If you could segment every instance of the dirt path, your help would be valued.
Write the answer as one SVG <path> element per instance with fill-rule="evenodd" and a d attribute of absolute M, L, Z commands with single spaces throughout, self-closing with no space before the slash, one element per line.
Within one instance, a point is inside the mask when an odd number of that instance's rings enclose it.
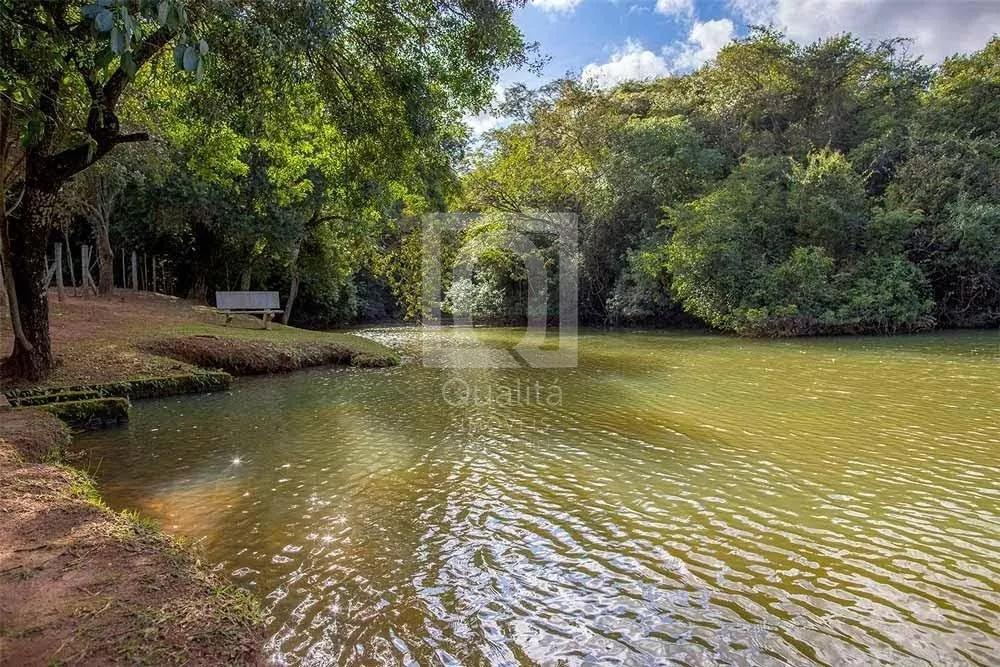
<path fill-rule="evenodd" d="M 128 514 L 116 514 L 101 506 L 90 482 L 80 471 L 43 461 L 68 438 L 61 423 L 49 414 L 32 411 L 0 411 L 0 665 L 93 665 L 126 664 L 253 665 L 262 663 L 263 632 L 256 605 L 246 593 L 226 587 L 197 562 L 191 552 L 147 523 Z"/>

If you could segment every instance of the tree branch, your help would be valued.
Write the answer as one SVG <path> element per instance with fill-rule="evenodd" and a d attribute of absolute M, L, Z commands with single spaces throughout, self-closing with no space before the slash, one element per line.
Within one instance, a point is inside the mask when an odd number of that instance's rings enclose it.
<path fill-rule="evenodd" d="M 151 138 L 147 132 L 137 132 L 128 134 L 119 135 L 111 139 L 111 142 L 115 145 L 127 143 L 132 143 L 148 141 Z"/>
<path fill-rule="evenodd" d="M 143 41 L 132 53 L 132 58 L 136 68 L 138 70 L 168 43 L 175 34 L 166 27 L 161 27 L 146 37 Z M 113 111 L 130 78 L 128 74 L 120 66 L 112 75 L 103 88 L 103 101 L 106 110 Z"/>

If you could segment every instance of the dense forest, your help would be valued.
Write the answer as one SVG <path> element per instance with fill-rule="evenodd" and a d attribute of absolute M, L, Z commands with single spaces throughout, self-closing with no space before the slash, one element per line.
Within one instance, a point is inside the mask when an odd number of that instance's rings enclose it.
<path fill-rule="evenodd" d="M 509 91 L 506 110 L 517 122 L 496 132 L 463 181 L 461 206 L 483 211 L 569 210 L 579 214 L 581 319 L 593 325 L 671 325 L 694 321 L 722 330 L 757 336 L 912 331 L 936 327 L 994 326 L 1000 319 L 1000 39 L 977 54 L 953 57 L 935 69 L 907 56 L 905 40 L 867 46 L 847 34 L 803 47 L 771 31 L 759 30 L 723 49 L 714 62 L 691 74 L 597 92 L 568 79 L 534 91 Z M 501 253 L 480 262 L 481 285 L 464 300 L 482 303 L 478 310 L 507 312 L 518 303 L 495 294 L 518 294 L 518 269 Z"/>
<path fill-rule="evenodd" d="M 505 214 L 568 210 L 579 217 L 580 322 L 598 326 L 702 326 L 749 335 L 904 332 L 939 327 L 992 326 L 1000 321 L 1000 40 L 934 67 L 908 55 L 906 40 L 867 45 L 847 34 L 804 46 L 762 27 L 725 47 L 714 61 L 692 73 L 602 90 L 570 77 L 533 90 L 515 85 L 497 110 L 510 122 L 480 138 L 470 137 L 461 116 L 485 105 L 500 68 L 531 66 L 535 55 L 509 20 L 514 4 L 431 1 L 411 5 L 412 16 L 366 2 L 342 12 L 330 4 L 274 3 L 265 13 L 250 3 L 97 2 L 61 11 L 13 3 L 14 21 L 5 22 L 0 120 L 3 173 L 4 275 L 17 337 L 12 373 L 35 374 L 48 364 L 38 286 L 54 244 L 63 244 L 76 282 L 83 273 L 78 247 L 92 244 L 98 292 L 134 284 L 124 256 L 139 256 L 143 288 L 206 302 L 220 289 L 280 290 L 287 322 L 309 327 L 420 317 L 420 215 L 437 210 L 482 212 L 482 222 L 448 238 L 448 261 L 475 264 L 469 276 L 445 284 L 445 304 L 491 322 L 517 323 L 525 317 L 524 261 L 504 248 Z M 552 266 L 559 255 L 541 241 L 537 252 Z"/>

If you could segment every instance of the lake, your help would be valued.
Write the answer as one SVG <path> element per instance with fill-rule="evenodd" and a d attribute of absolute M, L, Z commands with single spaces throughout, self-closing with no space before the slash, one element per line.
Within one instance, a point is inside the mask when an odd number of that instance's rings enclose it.
<path fill-rule="evenodd" d="M 1000 336 L 995 332 L 963 332 L 903 337 L 757 341 L 694 333 L 581 332 L 576 368 L 428 368 L 421 364 L 414 328 L 366 331 L 415 355 L 406 364 L 387 370 L 326 369 L 236 382 L 231 392 L 136 403 L 129 426 L 78 436 L 74 446 L 89 453 L 79 464 L 93 473 L 109 506 L 137 509 L 174 533 L 195 540 L 221 571 L 262 599 L 272 637 L 269 647 L 276 660 L 287 664 L 588 665 L 891 663 L 897 665 L 1000 664 Z M 516 330 L 486 329 L 476 332 L 483 345 L 510 347 L 520 338 Z"/>

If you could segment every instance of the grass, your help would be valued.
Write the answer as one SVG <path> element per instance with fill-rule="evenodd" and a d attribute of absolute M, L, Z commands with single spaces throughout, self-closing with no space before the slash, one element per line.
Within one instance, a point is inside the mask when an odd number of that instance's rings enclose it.
<path fill-rule="evenodd" d="M 0 379 L 0 391 L 78 388 L 132 381 L 197 375 L 206 369 L 221 369 L 236 374 L 286 371 L 317 364 L 338 363 L 366 366 L 383 366 L 398 363 L 398 356 L 385 346 L 351 333 L 312 331 L 272 323 L 269 329 L 263 329 L 260 319 L 252 316 L 236 316 L 228 326 L 224 325 L 224 317 L 211 308 L 161 295 L 127 293 L 110 298 L 68 297 L 61 304 L 52 296 L 50 300 L 50 325 L 57 365 L 44 382 L 26 383 Z M 9 346 L 11 338 L 0 337 Z M 0 321 L 0 329 L 8 324 Z"/>
<path fill-rule="evenodd" d="M 377 344 L 354 335 L 311 332 L 287 328 L 270 335 L 249 335 L 245 329 L 234 335 L 218 333 L 190 333 L 205 330 L 197 327 L 187 327 L 185 332 L 172 335 L 162 335 L 139 344 L 139 348 L 153 355 L 172 358 L 201 368 L 217 369 L 236 375 L 246 375 L 287 372 L 307 367 L 338 364 L 369 367 L 393 365 L 398 362 L 398 357 Z"/>
<path fill-rule="evenodd" d="M 66 474 L 67 482 L 63 490 L 64 494 L 70 499 L 81 500 L 104 510 L 108 509 L 96 488 L 92 477 L 82 470 L 56 460 L 44 461 L 59 468 Z"/>
<path fill-rule="evenodd" d="M 8 553 L 0 571 L 0 599 L 5 599 L 4 622 L 0 628 L 0 647 L 19 657 L 19 664 L 232 664 L 263 665 L 264 626 L 261 608 L 250 593 L 234 587 L 214 573 L 191 545 L 164 534 L 154 522 L 132 511 L 116 512 L 105 506 L 89 474 L 60 462 L 57 452 L 68 436 L 56 418 L 44 411 L 25 409 L 0 413 L 0 540 Z"/>
<path fill-rule="evenodd" d="M 233 323 L 229 326 L 196 322 L 163 327 L 156 331 L 156 337 L 210 335 L 233 340 L 250 341 L 261 341 L 282 344 L 317 343 L 337 344 L 356 352 L 373 355 L 393 354 L 388 348 L 369 339 L 350 333 L 306 330 L 274 323 L 266 330 L 242 317 L 240 320 L 234 319 Z"/>

